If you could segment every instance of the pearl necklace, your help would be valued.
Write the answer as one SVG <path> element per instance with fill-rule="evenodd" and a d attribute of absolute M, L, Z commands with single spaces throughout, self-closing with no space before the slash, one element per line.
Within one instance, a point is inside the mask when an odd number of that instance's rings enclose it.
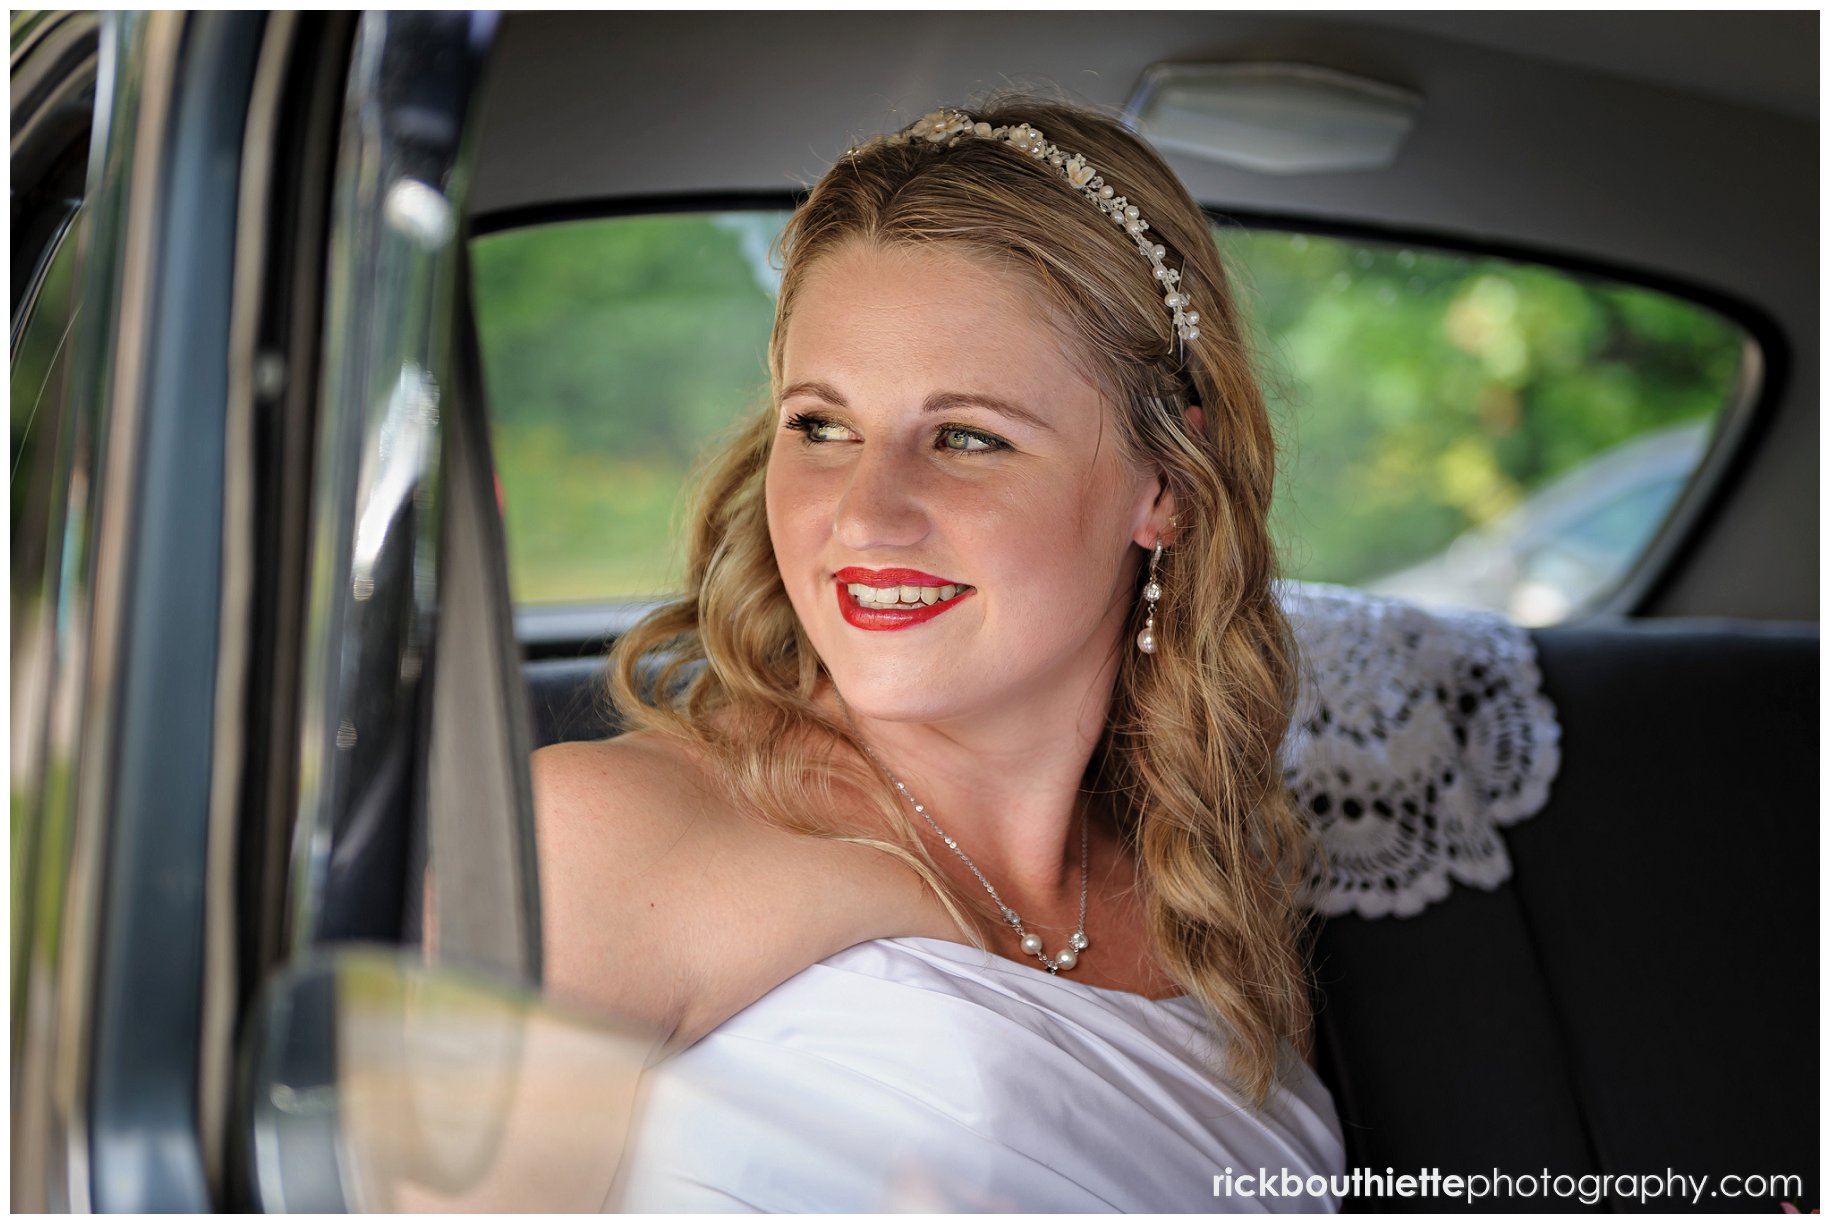
<path fill-rule="evenodd" d="M 1038 958 L 1050 974 L 1075 968 L 1079 954 L 1090 946 L 1085 931 L 1088 884 L 1088 818 L 1083 812 L 1082 825 L 1081 886 L 1077 928 L 1069 938 L 1068 947 L 1052 957 L 1044 953 L 1042 936 L 1026 931 L 1017 912 L 1008 906 L 972 860 L 938 825 L 900 780 L 888 774 L 896 788 L 948 848 L 960 858 L 998 905 L 1001 915 L 1017 935 L 1025 952 Z"/>

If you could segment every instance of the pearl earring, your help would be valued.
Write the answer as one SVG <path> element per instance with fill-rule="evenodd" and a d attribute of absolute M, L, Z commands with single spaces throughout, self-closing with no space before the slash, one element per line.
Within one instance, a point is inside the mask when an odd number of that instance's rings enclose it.
<path fill-rule="evenodd" d="M 1146 624 L 1137 636 L 1136 643 L 1139 650 L 1146 654 L 1154 654 L 1157 648 L 1154 630 L 1154 614 L 1156 605 L 1162 595 L 1162 589 L 1156 578 L 1158 564 L 1163 551 L 1163 545 L 1159 537 L 1150 559 L 1148 577 L 1142 593 L 1147 609 Z"/>

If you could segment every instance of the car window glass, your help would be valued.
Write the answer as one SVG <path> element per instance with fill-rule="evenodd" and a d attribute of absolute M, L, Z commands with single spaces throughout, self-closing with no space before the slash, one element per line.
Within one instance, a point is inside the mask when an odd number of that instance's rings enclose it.
<path fill-rule="evenodd" d="M 11 632 L 14 786 L 14 815 L 11 832 L 13 928 L 16 935 L 29 929 L 19 911 L 22 884 L 31 856 L 23 840 L 30 835 L 30 821 L 22 818 L 21 797 L 32 792 L 37 779 L 22 779 L 17 771 L 40 759 L 39 745 L 46 728 L 42 717 L 51 668 L 49 626 L 52 598 L 46 566 L 52 518 L 56 508 L 57 477 L 54 471 L 66 374 L 72 350 L 70 340 L 78 312 L 76 223 L 67 224 L 28 299 L 11 358 L 9 483 L 10 487 Z M 56 904 L 57 898 L 50 895 L 42 904 Z"/>
<path fill-rule="evenodd" d="M 1490 608 L 1532 625 L 1560 621 L 1610 592 L 1644 552 L 1708 449 L 1711 427 L 1736 392 L 1744 347 L 1742 330 L 1709 310 L 1667 294 L 1504 258 L 1302 234 L 1233 228 L 1218 234 L 1252 327 L 1266 390 L 1287 433 L 1274 524 L 1290 575 L 1453 605 Z M 1527 574 L 1526 558 L 1549 547 L 1572 558 L 1554 580 Z M 1605 540 L 1590 524 L 1610 514 Z"/>
<path fill-rule="evenodd" d="M 1722 315 L 1668 293 L 1491 255 L 1221 224 L 1215 231 L 1251 327 L 1255 363 L 1285 437 L 1274 527 L 1290 577 L 1355 585 L 1417 599 L 1498 610 L 1530 625 L 1560 621 L 1613 592 L 1657 535 L 1709 448 L 1715 423 L 1741 387 L 1746 334 Z M 656 598 L 679 583 L 678 523 L 693 460 L 766 392 L 766 347 L 777 276 L 768 249 L 783 212 L 614 217 L 508 230 L 475 240 L 476 300 L 517 604 L 614 603 Z"/>
<path fill-rule="evenodd" d="M 507 530 L 514 598 L 524 603 L 639 599 L 672 589 L 679 581 L 679 560 L 671 543 L 682 487 L 698 454 L 767 390 L 765 358 L 776 286 L 768 249 L 784 213 L 729 213 L 643 216 L 524 229 L 478 240 L 472 250 L 479 332 Z"/>
<path fill-rule="evenodd" d="M 29 504 L 30 481 L 20 482 L 21 472 L 28 474 L 43 463 L 38 457 L 55 444 L 57 403 L 69 354 L 69 342 L 76 320 L 76 226 L 74 216 L 63 231 L 30 299 L 11 359 L 9 480 L 11 485 L 12 543 L 15 571 L 21 567 L 23 545 L 30 539 Z"/>

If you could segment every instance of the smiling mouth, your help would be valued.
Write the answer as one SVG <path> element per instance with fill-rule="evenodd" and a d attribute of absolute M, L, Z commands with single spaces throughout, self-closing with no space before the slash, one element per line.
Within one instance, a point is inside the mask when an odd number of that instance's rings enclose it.
<path fill-rule="evenodd" d="M 915 610 L 950 601 L 974 588 L 963 584 L 949 584 L 934 586 L 902 584 L 878 587 L 862 583 L 845 583 L 845 591 L 861 607 L 870 609 Z"/>
<path fill-rule="evenodd" d="M 908 569 L 871 570 L 858 567 L 846 567 L 833 576 L 840 614 L 854 627 L 869 630 L 905 629 L 924 623 L 958 605 L 966 597 L 976 592 L 974 586 L 948 581 L 930 573 Z"/>

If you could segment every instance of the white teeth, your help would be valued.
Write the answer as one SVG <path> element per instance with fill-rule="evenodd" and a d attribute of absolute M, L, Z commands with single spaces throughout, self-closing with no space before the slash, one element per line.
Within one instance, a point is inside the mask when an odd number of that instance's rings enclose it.
<path fill-rule="evenodd" d="M 905 610 L 932 605 L 952 599 L 967 588 L 961 584 L 950 584 L 938 587 L 920 586 L 902 586 L 878 588 L 858 583 L 846 584 L 846 590 L 859 605 L 868 607 Z"/>

